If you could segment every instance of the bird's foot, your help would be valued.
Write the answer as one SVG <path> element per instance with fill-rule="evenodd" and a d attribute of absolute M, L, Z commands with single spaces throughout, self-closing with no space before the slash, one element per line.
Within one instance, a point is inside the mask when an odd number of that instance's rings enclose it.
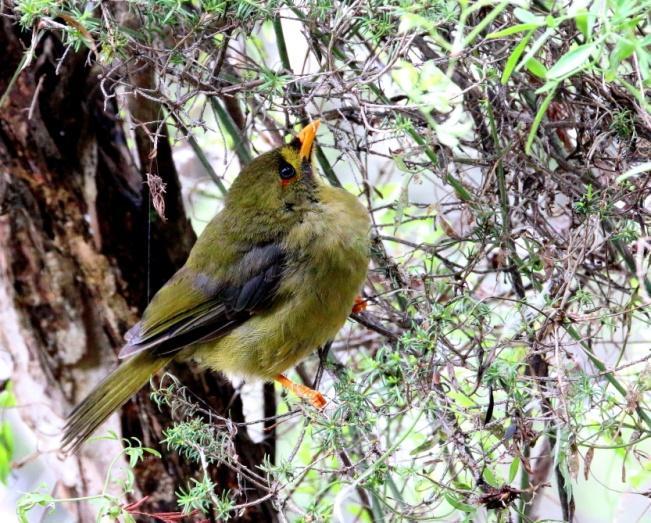
<path fill-rule="evenodd" d="M 321 393 L 304 385 L 295 383 L 282 374 L 280 374 L 274 379 L 285 388 L 289 390 L 302 399 L 306 400 L 316 408 L 320 410 L 325 406 L 327 402 Z"/>
<path fill-rule="evenodd" d="M 357 314 L 363 312 L 367 307 L 367 301 L 360 296 L 356 296 L 352 310 L 352 314 L 353 313 Z"/>

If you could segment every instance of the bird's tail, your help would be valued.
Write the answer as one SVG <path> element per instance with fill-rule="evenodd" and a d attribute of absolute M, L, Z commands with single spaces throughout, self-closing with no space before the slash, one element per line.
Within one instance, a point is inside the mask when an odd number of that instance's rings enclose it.
<path fill-rule="evenodd" d="M 151 376 L 161 369 L 171 361 L 172 357 L 160 357 L 147 352 L 143 352 L 125 361 L 94 388 L 91 393 L 69 414 L 64 430 L 62 448 L 66 453 L 75 451 L 111 414 L 123 405 L 148 382 Z"/>

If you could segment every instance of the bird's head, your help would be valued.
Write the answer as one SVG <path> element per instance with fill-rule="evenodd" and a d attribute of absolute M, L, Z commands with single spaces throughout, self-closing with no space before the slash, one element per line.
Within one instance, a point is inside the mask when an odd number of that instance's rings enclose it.
<path fill-rule="evenodd" d="M 225 212 L 236 214 L 244 219 L 253 221 L 248 226 L 260 229 L 271 227 L 276 228 L 290 225 L 301 219 L 301 214 L 307 211 L 317 203 L 315 194 L 320 182 L 312 171 L 312 155 L 316 133 L 320 122 L 315 120 L 301 130 L 291 142 L 259 156 L 244 167 L 229 189 L 225 204 Z"/>

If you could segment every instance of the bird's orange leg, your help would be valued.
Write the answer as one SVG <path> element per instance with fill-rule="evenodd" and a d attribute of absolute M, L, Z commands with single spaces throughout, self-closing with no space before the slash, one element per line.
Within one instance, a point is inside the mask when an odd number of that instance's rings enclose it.
<path fill-rule="evenodd" d="M 367 307 L 367 301 L 360 296 L 359 295 L 355 297 L 355 299 L 354 304 L 351 312 L 356 314 L 364 311 Z"/>
<path fill-rule="evenodd" d="M 327 403 L 321 393 L 304 385 L 295 383 L 282 374 L 280 374 L 273 379 L 292 392 L 299 397 L 310 402 L 316 409 L 322 409 Z"/>

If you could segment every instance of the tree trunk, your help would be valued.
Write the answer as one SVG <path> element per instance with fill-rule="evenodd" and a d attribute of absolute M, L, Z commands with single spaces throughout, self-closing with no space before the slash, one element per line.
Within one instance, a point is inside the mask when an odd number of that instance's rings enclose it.
<path fill-rule="evenodd" d="M 11 378 L 19 404 L 17 411 L 36 439 L 39 456 L 59 480 L 54 494 L 59 497 L 99 494 L 110 461 L 120 451 L 116 441 L 101 441 L 86 445 L 78 455 L 66 458 L 58 452 L 59 432 L 68 411 L 116 364 L 123 333 L 134 323 L 153 292 L 183 263 L 195 238 L 182 206 L 179 184 L 167 138 L 159 139 L 155 148 L 137 132 L 138 168 L 128 149 L 115 98 L 105 101 L 99 86 L 100 71 L 85 52 L 65 51 L 56 34 L 46 34 L 41 40 L 31 65 L 19 74 L 0 109 L 0 351 L 8 353 L 12 368 Z M 141 496 L 151 496 L 138 510 L 145 512 L 178 511 L 173 492 L 198 471 L 163 448 L 163 459 L 149 458 L 136 468 L 136 481 Z M 120 418 L 113 415 L 107 427 L 127 437 L 137 436 L 149 446 L 158 447 L 162 428 L 170 424 L 168 416 L 157 411 L 144 391 L 124 408 Z M 200 375 L 187 366 L 176 365 L 172 372 L 219 413 L 227 412 L 236 421 L 243 421 L 241 401 L 227 381 L 214 374 Z M 6 92 L 32 37 L 0 16 L 0 48 L 5 53 L 0 63 L 0 96 Z M 151 211 L 145 181 L 148 169 L 166 184 L 164 222 Z M 243 427 L 236 437 L 236 449 L 243 464 L 252 467 L 262 462 L 265 445 L 252 443 Z M 276 518 L 270 505 L 263 503 L 250 508 L 239 520 L 272 521 Z M 131 99 L 128 106 L 136 121 L 144 121 L 156 108 L 140 99 Z M 218 468 L 212 474 L 221 489 L 238 484 L 231 470 Z M 90 505 L 69 505 L 78 522 L 95 520 Z M 237 501 L 249 501 L 266 493 L 246 484 L 251 489 Z"/>

